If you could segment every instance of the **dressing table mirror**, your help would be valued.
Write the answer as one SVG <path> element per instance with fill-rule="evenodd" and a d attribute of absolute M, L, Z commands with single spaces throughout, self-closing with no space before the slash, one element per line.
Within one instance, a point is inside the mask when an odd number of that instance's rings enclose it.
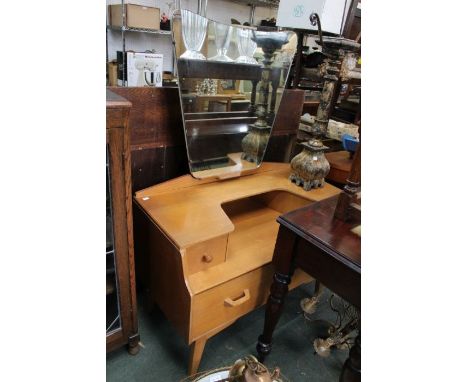
<path fill-rule="evenodd" d="M 208 19 L 190 11 L 182 9 L 176 13 L 178 20 L 174 23 L 173 32 L 180 96 L 190 170 L 193 176 L 200 179 L 211 177 L 223 178 L 239 176 L 256 168 L 261 164 L 281 100 L 289 70 L 296 50 L 297 38 L 294 32 L 288 31 L 265 32 L 239 25 L 228 25 Z"/>
<path fill-rule="evenodd" d="M 157 305 L 190 347 L 188 374 L 198 371 L 206 341 L 237 320 L 266 302 L 273 274 L 272 259 L 278 228 L 276 220 L 281 214 L 338 194 L 340 190 L 328 184 L 308 192 L 289 181 L 290 163 L 261 163 L 282 97 L 282 93 L 296 45 L 293 32 L 261 32 L 251 28 L 217 23 L 189 11 L 179 10 L 173 20 L 173 36 L 188 157 L 191 173 L 136 192 L 134 199 L 135 255 L 143 271 L 137 276 L 149 291 L 149 303 Z M 289 286 L 290 290 L 312 279 L 305 272 L 297 270 Z"/>

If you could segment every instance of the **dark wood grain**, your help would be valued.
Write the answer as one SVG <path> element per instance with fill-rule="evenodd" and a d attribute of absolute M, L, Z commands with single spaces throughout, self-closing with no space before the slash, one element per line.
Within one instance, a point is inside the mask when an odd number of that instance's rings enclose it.
<path fill-rule="evenodd" d="M 342 193 L 339 196 L 339 198 L 334 217 L 341 220 L 347 220 L 352 219 L 353 215 L 349 212 L 356 211 L 352 207 L 352 202 L 355 201 L 357 193 L 360 189 L 361 183 L 361 143 L 359 143 L 355 154 L 353 158 L 352 168 L 351 166 L 350 174 Z"/>
<path fill-rule="evenodd" d="M 346 184 L 346 181 L 350 173 L 353 160 L 352 159 L 349 152 L 341 150 L 341 151 L 330 152 L 325 154 L 326 158 L 329 162 L 330 166 L 330 171 L 326 177 L 326 180 L 331 182 L 336 183 L 342 186 Z"/>
<path fill-rule="evenodd" d="M 188 169 L 182 118 L 178 89 L 174 88 L 110 87 L 109 89 L 132 102 L 133 106 L 130 111 L 129 119 L 132 177 L 132 193 L 158 183 L 187 173 Z"/>
<path fill-rule="evenodd" d="M 183 127 L 179 95 L 177 88 L 124 87 L 110 87 L 109 89 L 125 98 L 132 103 L 133 106 L 130 112 L 129 123 L 131 134 L 131 141 L 132 151 L 139 146 L 145 144 L 151 144 L 155 147 L 168 146 L 175 146 L 184 143 Z"/>
<path fill-rule="evenodd" d="M 330 251 L 330 255 L 351 268 L 353 270 L 360 273 L 360 265 L 361 261 L 360 252 L 360 237 L 350 231 L 353 227 L 361 223 L 358 221 L 345 222 L 334 218 L 334 214 L 338 199 L 338 195 L 320 202 L 314 203 L 309 206 L 301 208 L 283 215 L 278 218 L 278 222 L 292 230 L 298 235 L 314 244 L 318 246 L 323 246 L 323 250 Z"/>
<path fill-rule="evenodd" d="M 133 231 L 132 208 L 131 179 L 130 142 L 130 131 L 128 123 L 130 108 L 132 104 L 126 100 L 107 91 L 108 100 L 106 104 L 106 142 L 108 147 L 109 159 L 110 184 L 111 188 L 115 258 L 121 325 L 119 329 L 107 336 L 107 351 L 113 350 L 127 343 L 132 354 L 136 354 L 139 340 L 137 315 L 136 294 L 136 285 L 134 263 Z"/>
<path fill-rule="evenodd" d="M 273 257 L 273 263 L 275 272 L 265 313 L 264 329 L 258 340 L 257 347 L 258 357 L 263 360 L 271 351 L 272 347 L 273 332 L 282 312 L 282 307 L 288 291 L 288 285 L 296 267 L 305 271 L 346 300 L 360 309 L 361 303 L 361 267 L 360 236 L 352 233 L 351 229 L 360 224 L 360 219 L 343 221 L 333 217 L 339 196 L 335 196 L 280 216 L 278 220 L 280 226 Z M 340 382 L 356 382 L 360 380 L 360 335 L 350 353 L 350 357 L 345 363 Z"/>
<path fill-rule="evenodd" d="M 188 163 L 179 95 L 177 88 L 171 88 L 109 87 L 108 89 L 131 102 L 132 106 L 129 116 L 132 178 L 132 193 L 169 179 L 188 173 Z M 304 99 L 304 91 L 295 89 L 291 90 L 287 89 L 283 94 L 272 132 L 271 141 L 267 148 L 265 161 L 289 162 L 291 149 L 298 126 Z M 249 112 L 232 112 L 228 116 L 237 117 L 249 116 Z M 123 116 L 120 108 L 115 110 L 115 120 L 119 123 Z M 211 147 L 213 142 L 205 141 L 203 145 L 203 150 Z M 189 114 L 190 120 L 200 117 Z M 201 153 L 195 159 L 202 158 Z M 239 143 L 237 137 L 234 143 Z M 202 115 L 209 116 L 210 112 Z M 253 119 L 246 121 L 252 123 Z"/>
<path fill-rule="evenodd" d="M 285 89 L 278 110 L 274 123 L 272 133 L 274 135 L 282 135 L 296 133 L 298 128 L 303 107 L 305 95 L 304 90 L 294 89 Z"/>

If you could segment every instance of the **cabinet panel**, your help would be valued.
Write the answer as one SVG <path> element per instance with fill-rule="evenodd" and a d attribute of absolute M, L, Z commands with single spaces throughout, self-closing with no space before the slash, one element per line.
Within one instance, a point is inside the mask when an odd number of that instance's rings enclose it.
<path fill-rule="evenodd" d="M 138 351 L 139 336 L 138 334 L 133 244 L 131 189 L 131 171 L 128 120 L 128 115 L 131 104 L 120 96 L 107 92 L 106 139 L 106 277 L 106 320 L 107 352 L 128 343 L 130 353 L 135 355 Z"/>

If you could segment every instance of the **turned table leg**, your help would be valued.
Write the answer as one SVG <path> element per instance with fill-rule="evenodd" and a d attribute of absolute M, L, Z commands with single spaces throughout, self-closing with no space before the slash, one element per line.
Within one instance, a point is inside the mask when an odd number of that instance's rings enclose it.
<path fill-rule="evenodd" d="M 258 337 L 257 350 L 259 360 L 263 362 L 266 356 L 271 352 L 272 342 L 272 335 L 281 315 L 283 308 L 285 297 L 288 291 L 288 286 L 291 280 L 291 276 L 276 272 L 274 275 L 274 279 L 270 291 L 270 295 L 266 307 L 264 327 L 263 334 Z"/>
<path fill-rule="evenodd" d="M 361 380 L 361 337 L 360 330 L 353 346 L 350 351 L 349 356 L 344 365 L 340 377 L 340 382 L 360 382 Z"/>
<path fill-rule="evenodd" d="M 288 290 L 288 286 L 291 281 L 293 273 L 293 269 L 291 265 L 295 240 L 295 235 L 288 230 L 280 226 L 273 256 L 273 263 L 275 268 L 275 272 L 270 290 L 270 295 L 268 299 L 266 307 L 263 333 L 259 336 L 256 348 L 258 354 L 258 358 L 262 363 L 266 356 L 271 352 L 272 344 L 272 339 L 273 333 L 281 315 L 284 303 Z"/>
<path fill-rule="evenodd" d="M 206 337 L 202 337 L 194 342 L 190 345 L 190 354 L 189 359 L 188 374 L 191 375 L 195 374 L 198 370 L 199 366 L 207 339 Z"/>

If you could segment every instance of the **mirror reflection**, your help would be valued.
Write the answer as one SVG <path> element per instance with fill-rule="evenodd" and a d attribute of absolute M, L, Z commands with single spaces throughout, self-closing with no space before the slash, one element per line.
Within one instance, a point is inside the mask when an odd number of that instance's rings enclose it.
<path fill-rule="evenodd" d="M 228 25 L 213 21 L 187 10 L 179 10 L 173 22 L 173 37 L 177 62 L 177 70 L 190 170 L 193 176 L 198 178 L 213 177 L 223 178 L 237 176 L 260 165 L 264 155 L 295 51 L 297 42 L 295 33 L 288 31 L 259 31 L 255 28 L 238 25 Z"/>

